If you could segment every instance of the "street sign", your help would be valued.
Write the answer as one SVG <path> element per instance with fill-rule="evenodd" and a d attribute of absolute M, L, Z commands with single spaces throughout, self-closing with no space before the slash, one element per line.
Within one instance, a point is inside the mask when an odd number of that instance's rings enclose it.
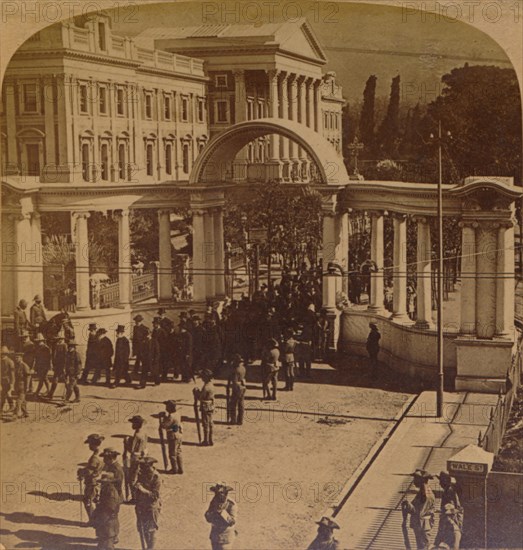
<path fill-rule="evenodd" d="M 254 244 L 259 243 L 257 244 L 262 243 L 267 241 L 267 229 L 263 228 L 255 228 L 249 230 L 249 242 Z"/>

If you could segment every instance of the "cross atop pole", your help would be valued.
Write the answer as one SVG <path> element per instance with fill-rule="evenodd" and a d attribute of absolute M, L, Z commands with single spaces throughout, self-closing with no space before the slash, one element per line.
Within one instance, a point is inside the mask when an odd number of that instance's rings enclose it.
<path fill-rule="evenodd" d="M 360 151 L 364 149 L 364 143 L 360 142 L 357 136 L 356 136 L 351 144 L 349 144 L 348 148 L 353 159 L 354 163 L 354 168 L 353 175 L 357 176 L 359 175 L 358 166 L 358 159 Z"/>

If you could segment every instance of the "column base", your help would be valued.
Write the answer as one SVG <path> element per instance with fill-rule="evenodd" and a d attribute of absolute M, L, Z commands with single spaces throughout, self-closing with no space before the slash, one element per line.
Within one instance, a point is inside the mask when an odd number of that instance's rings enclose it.
<path fill-rule="evenodd" d="M 390 313 L 387 309 L 381 308 L 377 306 L 368 306 L 367 311 L 375 315 L 379 315 L 385 317 L 390 317 Z"/>
<path fill-rule="evenodd" d="M 407 313 L 406 313 L 400 312 L 402 313 L 393 313 L 391 317 L 392 320 L 397 323 L 414 325 L 414 321 L 411 320 Z"/>
<path fill-rule="evenodd" d="M 281 182 L 283 178 L 283 163 L 278 159 L 272 159 L 265 163 L 266 167 L 266 181 L 276 181 Z"/>
<path fill-rule="evenodd" d="M 435 324 L 433 322 L 417 320 L 414 325 L 415 328 L 425 330 L 432 330 L 435 328 Z"/>

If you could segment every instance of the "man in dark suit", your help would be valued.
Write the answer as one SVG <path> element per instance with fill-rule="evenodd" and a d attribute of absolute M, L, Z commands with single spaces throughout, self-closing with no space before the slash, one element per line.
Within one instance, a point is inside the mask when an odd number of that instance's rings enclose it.
<path fill-rule="evenodd" d="M 105 372 L 107 386 L 112 387 L 111 380 L 111 375 L 112 359 L 114 352 L 113 344 L 106 335 L 107 333 L 106 329 L 100 328 L 97 332 L 98 343 L 97 348 L 97 363 L 92 383 L 94 384 L 98 382 L 103 369 Z"/>
<path fill-rule="evenodd" d="M 142 315 L 139 314 L 134 317 L 135 325 L 133 328 L 132 343 L 132 356 L 136 357 L 134 368 L 135 373 L 141 372 L 140 370 L 142 366 L 142 344 L 145 339 L 148 328 L 142 324 L 144 319 Z"/>
<path fill-rule="evenodd" d="M 114 361 L 114 368 L 115 378 L 114 382 L 117 387 L 120 383 L 123 378 L 128 385 L 132 383 L 129 371 L 130 345 L 129 339 L 125 335 L 125 325 L 117 325 Z"/>
<path fill-rule="evenodd" d="M 160 351 L 158 341 L 152 337 L 151 331 L 146 327 L 146 335 L 145 339 L 141 344 L 142 366 L 142 370 L 140 388 L 145 388 L 146 386 L 149 373 L 150 373 L 155 385 L 160 385 L 160 379 L 159 365 L 160 361 Z"/>

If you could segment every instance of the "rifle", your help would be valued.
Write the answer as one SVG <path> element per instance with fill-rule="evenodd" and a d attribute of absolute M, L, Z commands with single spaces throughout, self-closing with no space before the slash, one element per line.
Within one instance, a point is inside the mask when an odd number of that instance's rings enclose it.
<path fill-rule="evenodd" d="M 194 410 L 195 418 L 197 429 L 199 443 L 201 444 L 202 440 L 201 431 L 200 420 L 198 408 L 199 393 L 200 393 L 198 388 L 194 388 L 193 390 L 194 402 Z"/>
<path fill-rule="evenodd" d="M 122 459 L 123 457 L 124 477 L 125 493 L 126 497 L 126 501 L 129 501 L 130 490 L 129 475 L 130 474 L 129 469 L 130 468 L 129 459 L 127 455 L 127 445 L 128 437 L 124 437 L 123 442 L 123 452 Z"/>
<path fill-rule="evenodd" d="M 231 387 L 230 379 L 227 383 L 226 390 L 226 415 L 227 423 L 231 423 L 232 416 L 231 405 L 231 394 L 230 396 L 231 391 Z"/>
<path fill-rule="evenodd" d="M 168 468 L 167 454 L 166 450 L 164 437 L 163 430 L 161 425 L 162 417 L 160 416 L 158 417 L 159 421 L 159 425 L 158 429 L 160 441 L 162 452 L 162 456 L 163 460 L 164 468 L 167 472 Z"/>

